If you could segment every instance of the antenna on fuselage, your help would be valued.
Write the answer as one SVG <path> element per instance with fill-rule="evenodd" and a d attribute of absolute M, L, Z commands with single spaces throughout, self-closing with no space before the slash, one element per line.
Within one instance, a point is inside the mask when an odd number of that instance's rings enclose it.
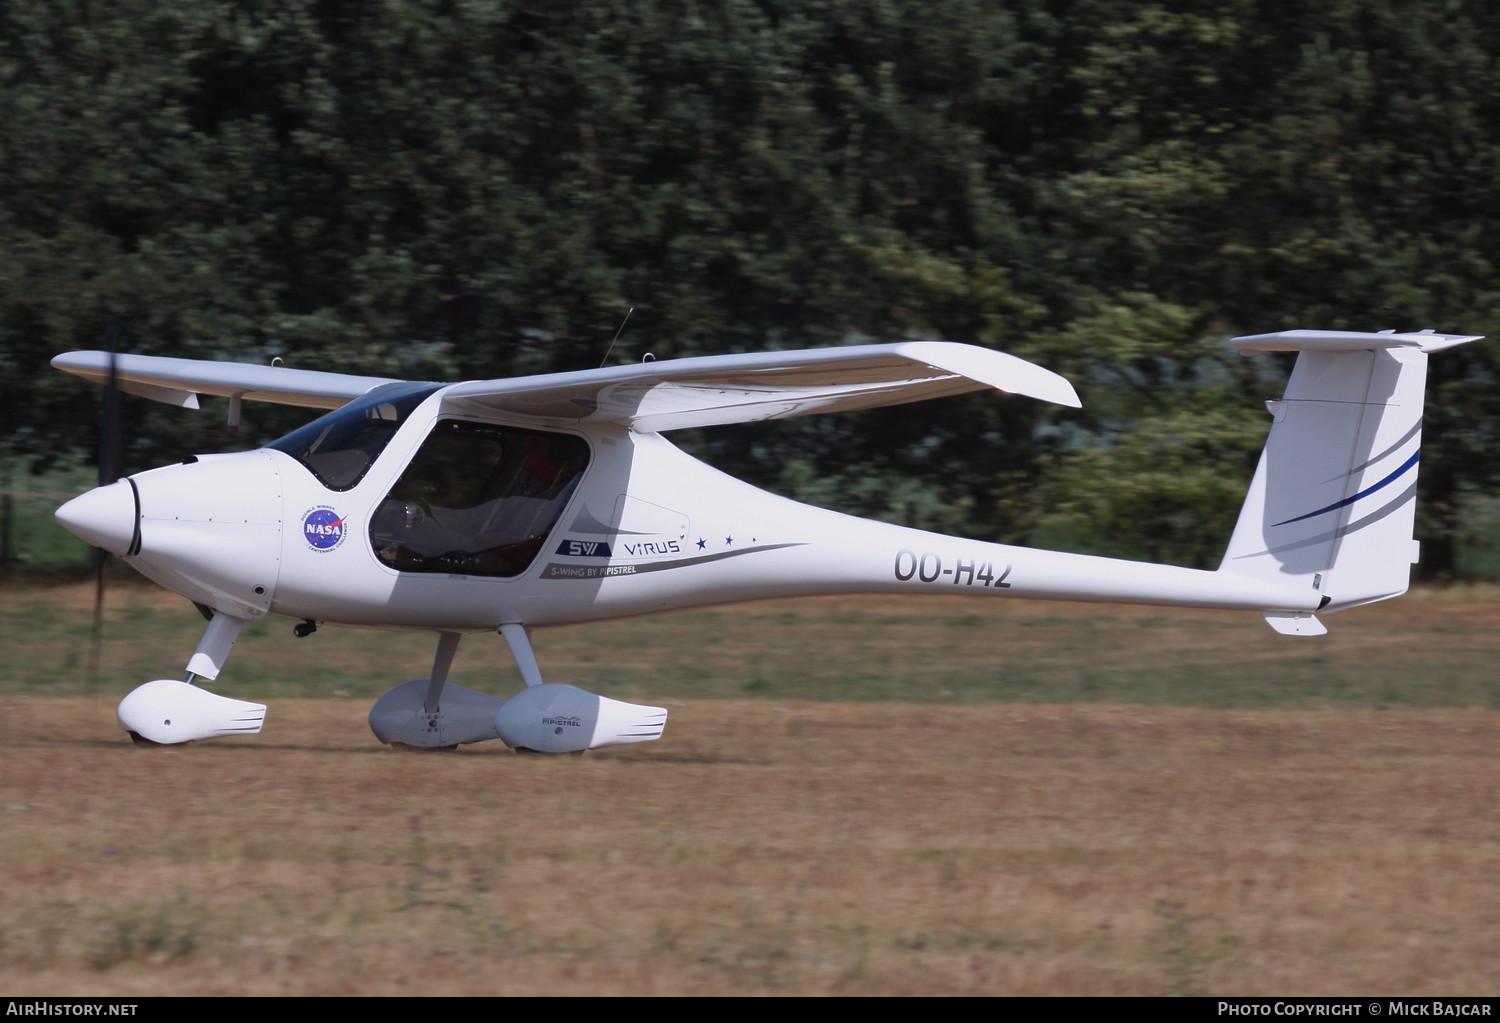
<path fill-rule="evenodd" d="M 600 368 L 603 368 L 607 359 L 623 330 L 625 323 L 628 322 L 629 316 L 634 312 L 631 306 L 615 335 L 610 345 L 607 349 L 604 357 L 601 361 Z"/>

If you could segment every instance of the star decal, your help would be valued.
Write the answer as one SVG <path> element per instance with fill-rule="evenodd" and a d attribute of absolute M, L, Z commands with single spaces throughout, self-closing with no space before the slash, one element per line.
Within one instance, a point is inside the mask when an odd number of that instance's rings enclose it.
<path fill-rule="evenodd" d="M 733 541 L 732 535 L 731 537 L 726 537 L 726 545 L 732 545 Z"/>
<path fill-rule="evenodd" d="M 706 548 L 706 542 L 701 536 L 697 542 L 697 546 L 700 550 Z"/>

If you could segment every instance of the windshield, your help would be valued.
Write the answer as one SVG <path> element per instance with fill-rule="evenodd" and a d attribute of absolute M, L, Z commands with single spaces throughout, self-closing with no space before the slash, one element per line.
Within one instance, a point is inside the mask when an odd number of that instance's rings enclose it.
<path fill-rule="evenodd" d="M 375 554 L 389 566 L 403 572 L 427 572 L 510 577 L 520 574 L 531 564 L 563 511 L 589 461 L 589 445 L 580 437 L 449 419 L 437 424 L 371 519 L 370 538 Z"/>
<path fill-rule="evenodd" d="M 311 471 L 326 488 L 336 491 L 346 491 L 356 486 L 407 417 L 425 398 L 446 385 L 422 382 L 382 384 L 349 403 L 272 443 L 269 447 L 289 454 Z"/>

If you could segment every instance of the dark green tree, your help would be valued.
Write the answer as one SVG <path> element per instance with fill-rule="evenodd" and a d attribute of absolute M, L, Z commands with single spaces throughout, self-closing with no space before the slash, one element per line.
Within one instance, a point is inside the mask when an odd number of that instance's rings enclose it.
<path fill-rule="evenodd" d="M 1499 16 L 1480 4 L 1369 0 L 1173 2 L 664 2 L 100 2 L 32 0 L 0 6 L 0 436 L 9 451 L 41 459 L 92 448 L 97 407 L 85 386 L 46 367 L 56 352 L 93 346 L 116 323 L 131 351 L 448 379 L 596 366 L 627 308 L 636 308 L 614 360 L 932 336 L 999 347 L 1067 372 L 1086 400 L 1076 413 L 986 394 L 877 412 L 710 431 L 679 442 L 762 485 L 854 512 L 974 535 L 1213 566 L 1246 486 L 1286 365 L 1230 353 L 1226 336 L 1296 326 L 1492 331 Z M 1422 478 L 1427 573 L 1451 573 L 1465 494 L 1493 489 L 1500 456 L 1490 343 L 1434 359 Z M 128 469 L 285 431 L 304 417 L 288 409 L 254 409 L 240 441 L 198 433 L 211 419 L 127 401 Z"/>

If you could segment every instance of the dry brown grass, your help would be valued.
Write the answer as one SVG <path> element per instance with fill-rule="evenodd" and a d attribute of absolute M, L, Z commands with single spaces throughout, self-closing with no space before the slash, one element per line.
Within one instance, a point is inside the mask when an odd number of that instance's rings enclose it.
<path fill-rule="evenodd" d="M 1500 989 L 1500 713 L 1492 710 L 1213 710 L 1133 706 L 688 701 L 675 707 L 663 742 L 576 757 L 519 757 L 492 743 L 451 754 L 398 753 L 378 746 L 354 701 L 273 700 L 265 735 L 160 752 L 132 749 L 113 720 L 113 700 L 0 698 L 7 743 L 0 751 L 0 988 L 18 994 L 756 993 L 1405 994 L 1495 995 Z"/>
<path fill-rule="evenodd" d="M 815 598 L 771 601 L 538 631 L 534 640 L 545 677 L 618 698 L 653 703 L 666 699 L 735 698 L 981 703 L 1117 703 L 1258 709 L 1480 706 L 1500 710 L 1500 598 L 1494 587 L 1420 591 L 1396 600 L 1326 616 L 1330 635 L 1316 638 L 1278 637 L 1255 613 L 948 596 Z M 347 696 L 366 705 L 399 682 L 428 674 L 434 646 L 433 634 L 324 628 L 308 639 L 293 639 L 290 621 L 279 619 L 247 625 L 214 690 L 247 699 Z M 0 696 L 83 696 L 86 692 L 92 586 L 0 586 Z M 112 587 L 105 621 L 101 691 L 118 698 L 148 679 L 180 676 L 204 624 L 184 599 L 142 583 Z M 452 669 L 455 683 L 506 696 L 522 686 L 504 642 L 496 635 L 465 637 Z"/>

